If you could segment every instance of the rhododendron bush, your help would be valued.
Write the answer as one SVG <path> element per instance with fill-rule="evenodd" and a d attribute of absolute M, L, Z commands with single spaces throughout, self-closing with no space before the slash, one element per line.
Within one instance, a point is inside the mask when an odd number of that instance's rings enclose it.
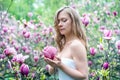
<path fill-rule="evenodd" d="M 46 23 L 41 19 L 42 15 L 36 15 L 29 11 L 27 17 L 29 18 L 28 20 L 24 18 L 20 20 L 16 20 L 15 16 L 12 15 L 6 11 L 0 11 L 0 80 L 57 80 L 58 76 L 56 74 L 52 76 L 48 74 L 47 69 L 48 71 L 48 66 L 44 61 L 43 57 L 54 59 L 55 56 L 57 52 L 56 46 L 54 38 L 55 34 L 53 27 L 53 24 Z M 85 0 L 81 0 L 81 2 L 78 0 L 77 3 L 73 0 L 69 5 L 73 8 L 77 10 L 78 10 L 81 16 L 81 24 L 85 29 L 85 30 L 87 37 L 88 44 L 87 53 L 88 57 L 89 73 L 89 80 L 120 80 L 120 23 L 119 25 L 120 19 L 120 12 L 118 9 L 120 6 L 118 6 L 119 0 L 114 0 L 116 1 L 110 0 L 106 1 L 98 0 Z M 33 21 L 32 17 L 37 16 Z"/>

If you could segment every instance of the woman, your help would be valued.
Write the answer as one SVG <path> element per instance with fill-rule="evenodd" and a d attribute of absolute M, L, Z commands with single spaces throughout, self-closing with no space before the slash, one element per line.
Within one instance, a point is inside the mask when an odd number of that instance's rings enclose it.
<path fill-rule="evenodd" d="M 55 22 L 54 25 L 56 32 L 56 42 L 58 46 L 58 53 L 54 60 L 53 60 L 46 58 L 45 57 L 45 61 L 49 64 L 49 73 L 52 74 L 57 67 L 58 71 L 59 80 L 88 80 L 88 67 L 87 58 L 86 47 L 87 49 L 86 42 L 86 37 L 80 25 L 80 18 L 78 14 L 73 8 L 69 7 L 64 7 L 57 11 L 55 18 Z"/>

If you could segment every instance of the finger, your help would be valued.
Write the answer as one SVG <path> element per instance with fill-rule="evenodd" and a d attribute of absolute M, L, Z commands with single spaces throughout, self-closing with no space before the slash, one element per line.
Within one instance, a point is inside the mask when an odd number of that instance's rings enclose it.
<path fill-rule="evenodd" d="M 50 62 L 54 62 L 54 60 L 48 58 L 46 59 Z"/>
<path fill-rule="evenodd" d="M 47 62 L 47 58 L 44 57 L 44 61 Z"/>
<path fill-rule="evenodd" d="M 49 64 L 52 62 L 48 59 L 50 58 L 44 58 L 44 61 Z"/>
<path fill-rule="evenodd" d="M 56 56 L 55 58 L 60 61 L 62 60 L 60 58 Z"/>

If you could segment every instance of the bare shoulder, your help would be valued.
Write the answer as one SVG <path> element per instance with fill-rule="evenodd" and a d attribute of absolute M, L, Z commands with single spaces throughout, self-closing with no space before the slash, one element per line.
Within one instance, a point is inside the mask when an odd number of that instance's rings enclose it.
<path fill-rule="evenodd" d="M 86 56 L 86 49 L 82 42 L 79 40 L 74 40 L 71 44 L 70 46 L 72 53 L 75 53 L 71 56 L 76 57 L 81 57 Z"/>
<path fill-rule="evenodd" d="M 79 40 L 73 40 L 73 41 L 70 46 L 72 50 L 73 48 L 73 50 L 76 49 L 80 49 L 78 50 L 82 49 L 85 49 L 85 47 L 81 41 Z"/>

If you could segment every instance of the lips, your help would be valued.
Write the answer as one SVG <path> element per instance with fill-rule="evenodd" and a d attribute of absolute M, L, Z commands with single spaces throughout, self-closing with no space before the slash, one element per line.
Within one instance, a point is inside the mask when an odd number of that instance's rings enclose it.
<path fill-rule="evenodd" d="M 60 31 L 63 30 L 65 30 L 65 28 L 61 28 Z"/>

